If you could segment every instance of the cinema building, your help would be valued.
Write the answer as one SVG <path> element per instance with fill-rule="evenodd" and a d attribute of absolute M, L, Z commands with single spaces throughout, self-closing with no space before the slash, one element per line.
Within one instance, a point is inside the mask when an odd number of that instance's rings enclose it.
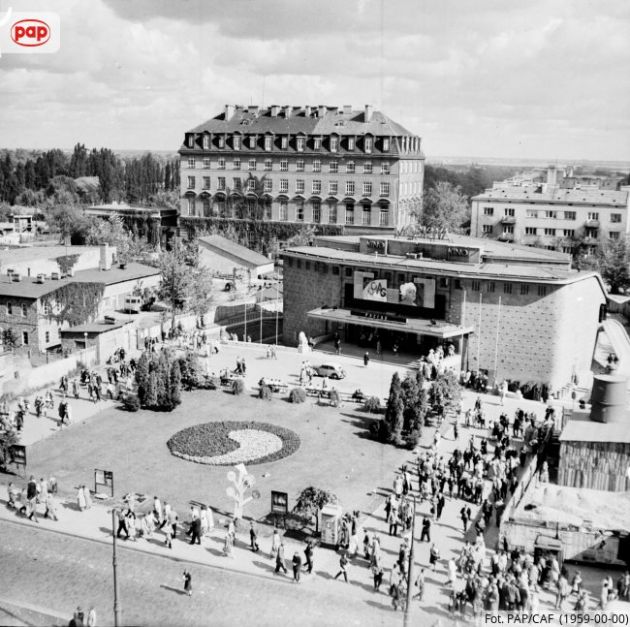
<path fill-rule="evenodd" d="M 374 350 L 378 340 L 385 351 L 397 345 L 401 351 L 421 356 L 438 345 L 452 343 L 456 352 L 456 366 L 468 370 L 486 370 L 493 379 L 548 384 L 552 391 L 558 391 L 577 377 L 589 376 L 596 337 L 606 301 L 603 283 L 598 273 L 572 271 L 569 254 L 450 234 L 447 239 L 406 239 L 389 236 L 318 237 L 312 245 L 284 250 L 284 341 L 293 346 L 300 330 L 315 338 L 339 333 L 344 342 L 362 345 Z"/>

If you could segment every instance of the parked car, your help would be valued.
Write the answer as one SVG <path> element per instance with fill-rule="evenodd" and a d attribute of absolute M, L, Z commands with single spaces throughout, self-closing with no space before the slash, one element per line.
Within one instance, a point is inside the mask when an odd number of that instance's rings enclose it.
<path fill-rule="evenodd" d="M 323 364 L 314 368 L 316 375 L 322 377 L 327 377 L 333 379 L 342 379 L 346 377 L 346 373 L 340 365 L 332 363 Z"/>

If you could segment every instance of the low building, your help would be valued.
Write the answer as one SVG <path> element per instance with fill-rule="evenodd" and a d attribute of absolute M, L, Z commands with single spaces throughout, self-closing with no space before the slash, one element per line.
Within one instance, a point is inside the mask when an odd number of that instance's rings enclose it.
<path fill-rule="evenodd" d="M 274 268 L 274 262 L 263 255 L 220 235 L 211 235 L 197 238 L 200 251 L 200 263 L 207 268 L 224 273 L 231 273 L 235 270 L 245 269 L 254 278 L 273 272 Z"/>
<path fill-rule="evenodd" d="M 383 349 L 394 347 L 421 356 L 439 344 L 453 344 L 463 370 L 487 370 L 491 379 L 548 384 L 552 391 L 558 391 L 582 373 L 589 373 L 600 319 L 605 309 L 605 290 L 600 276 L 593 272 L 571 271 L 569 256 L 562 253 L 454 235 L 447 240 L 406 239 L 391 237 L 318 237 L 313 245 L 286 249 L 283 254 L 284 296 L 284 339 L 286 344 L 296 344 L 300 330 L 314 337 L 338 333 L 344 341 L 374 348 L 379 340 Z"/>

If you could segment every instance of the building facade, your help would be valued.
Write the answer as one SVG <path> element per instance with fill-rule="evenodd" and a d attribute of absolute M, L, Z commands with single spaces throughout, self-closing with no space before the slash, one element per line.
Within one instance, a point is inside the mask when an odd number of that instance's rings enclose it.
<path fill-rule="evenodd" d="M 497 183 L 490 189 L 472 199 L 471 226 L 471 236 L 488 238 L 560 250 L 569 253 L 573 251 L 577 241 L 594 246 L 606 240 L 616 240 L 626 236 L 630 228 L 628 213 L 630 206 L 630 187 L 618 190 L 600 189 L 592 186 L 564 188 L 557 184 L 556 168 L 549 168 L 546 183 L 526 183 L 519 185 L 507 183 Z"/>
<path fill-rule="evenodd" d="M 370 106 L 358 111 L 350 107 L 310 106 L 303 107 L 273 106 L 266 108 L 226 105 L 224 112 L 186 133 L 180 150 L 181 186 L 181 215 L 190 218 L 255 218 L 267 221 L 344 226 L 348 230 L 378 231 L 390 230 L 410 224 L 414 213 L 421 211 L 424 166 L 421 139 Z"/>
<path fill-rule="evenodd" d="M 378 340 L 385 350 L 397 344 L 402 351 L 423 355 L 440 344 L 452 344 L 463 370 L 486 370 L 492 379 L 548 384 L 553 391 L 559 390 L 583 373 L 589 373 L 600 319 L 606 299 L 601 278 L 596 273 L 570 271 L 570 256 L 560 253 L 452 235 L 449 240 L 413 240 L 390 237 L 340 237 L 318 238 L 315 246 L 290 248 L 284 252 L 284 341 L 294 345 L 301 330 L 314 338 L 339 333 L 344 341 L 374 348 Z"/>

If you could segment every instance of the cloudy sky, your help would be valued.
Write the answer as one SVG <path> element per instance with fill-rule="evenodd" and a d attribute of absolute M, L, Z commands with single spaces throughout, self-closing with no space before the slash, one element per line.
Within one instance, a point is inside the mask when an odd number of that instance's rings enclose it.
<path fill-rule="evenodd" d="M 351 104 L 358 108 L 369 102 L 422 137 L 426 155 L 630 161 L 630 1 L 623 0 L 259 0 L 0 0 L 0 11 L 53 10 L 61 16 L 62 46 L 57 55 L 4 55 L 0 60 L 0 147 L 70 147 L 79 140 L 88 145 L 127 149 L 177 150 L 185 130 L 219 113 L 225 103 L 256 104 Z"/>

